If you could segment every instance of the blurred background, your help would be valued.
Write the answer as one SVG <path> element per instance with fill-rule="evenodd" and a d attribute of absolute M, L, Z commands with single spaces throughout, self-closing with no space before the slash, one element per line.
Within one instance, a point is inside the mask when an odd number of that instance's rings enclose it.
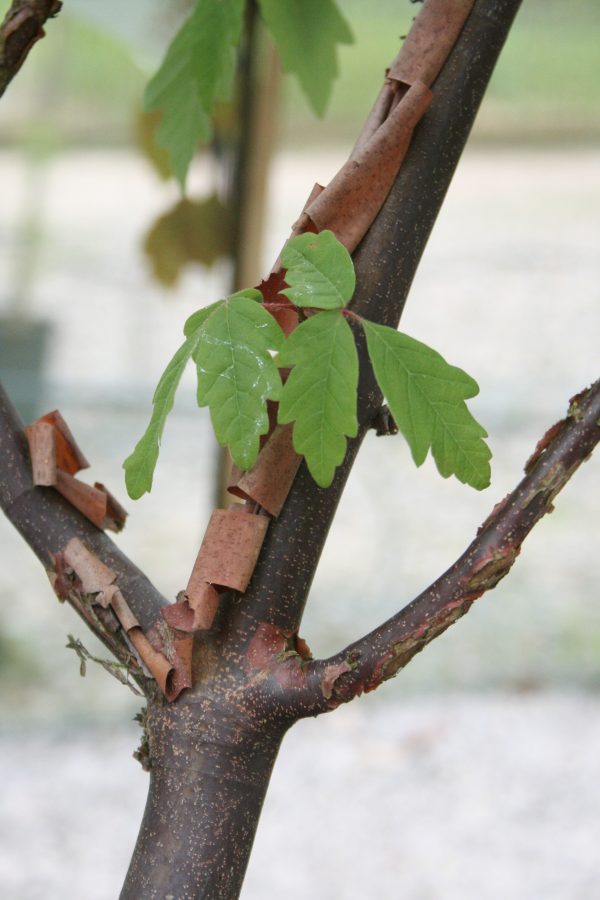
<path fill-rule="evenodd" d="M 235 280 L 249 284 L 269 270 L 314 181 L 327 183 L 344 160 L 416 9 L 401 0 L 345 0 L 340 5 L 354 30 L 355 44 L 340 50 L 340 74 L 325 120 L 315 120 L 294 82 L 277 74 L 270 48 L 262 41 L 264 104 L 256 103 L 259 136 L 253 185 L 266 184 L 247 201 L 250 230 L 228 243 L 235 203 L 237 132 L 229 110 L 220 109 L 217 140 L 194 161 L 186 204 L 173 181 L 164 180 L 141 108 L 144 88 L 189 3 L 69 0 L 0 103 L 0 373 L 26 420 L 59 407 L 92 465 L 84 480 L 105 482 L 131 515 L 118 543 L 169 598 L 185 585 L 213 502 L 218 459 L 206 412 L 195 407 L 192 378 L 185 382 L 167 427 L 152 495 L 126 502 L 121 465 L 146 426 L 154 384 L 180 340 L 182 324 L 191 311 L 227 293 Z M 382 690 L 315 722 L 300 723 L 286 739 L 265 808 L 243 894 L 244 900 L 373 897 L 443 900 L 576 900 L 596 896 L 600 872 L 597 837 L 600 820 L 600 628 L 598 526 L 599 469 L 597 458 L 584 465 L 531 537 L 509 578 Z M 430 460 L 416 471 L 401 440 L 368 438 L 351 478 L 317 576 L 302 634 L 317 656 L 334 652 L 396 611 L 439 575 L 463 550 L 493 505 L 515 485 L 538 438 L 564 413 L 570 397 L 598 376 L 600 305 L 600 8 L 594 0 L 525 0 L 415 281 L 401 327 L 471 373 L 482 386 L 473 411 L 488 430 L 494 455 L 492 487 L 482 494 L 440 478 Z M 72 633 L 93 653 L 104 654 L 70 610 L 57 604 L 41 567 L 4 518 L 0 522 L 0 764 L 5 774 L 0 800 L 0 891 L 8 900 L 109 899 L 118 895 L 143 811 L 147 776 L 131 758 L 141 733 L 133 720 L 141 701 L 91 663 L 82 681 L 78 658 L 64 646 Z"/>

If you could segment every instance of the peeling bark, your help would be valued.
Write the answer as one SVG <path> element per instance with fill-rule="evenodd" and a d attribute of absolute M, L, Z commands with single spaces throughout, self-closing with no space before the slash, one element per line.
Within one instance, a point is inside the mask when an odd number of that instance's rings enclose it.
<path fill-rule="evenodd" d="M 235 511 L 241 529 L 261 531 L 247 544 L 238 542 L 240 571 L 228 569 L 231 560 L 206 550 L 184 596 L 166 610 L 164 600 L 112 542 L 49 487 L 34 486 L 26 439 L 14 411 L 0 392 L 0 504 L 51 574 L 58 595 L 66 598 L 117 655 L 124 653 L 118 634 L 127 612 L 121 605 L 121 619 L 73 588 L 60 552 L 76 537 L 115 575 L 114 581 L 134 617 L 127 620 L 133 632 L 138 624 L 155 651 L 171 661 L 178 652 L 192 669 L 191 687 L 170 704 L 149 684 L 144 684 L 149 700 L 143 758 L 151 770 L 149 802 L 121 898 L 203 897 L 212 900 L 234 900 L 240 890 L 271 771 L 286 730 L 301 717 L 326 711 L 391 678 L 418 652 L 467 611 L 475 600 L 507 574 L 527 533 L 551 507 L 553 499 L 598 440 L 600 414 L 598 385 L 576 398 L 567 420 L 541 442 L 519 487 L 492 511 L 472 544 L 455 565 L 398 615 L 330 660 L 313 661 L 298 632 L 309 588 L 348 474 L 367 430 L 380 424 L 381 397 L 368 364 L 363 338 L 358 338 L 361 367 L 358 408 L 360 428 L 330 489 L 319 489 L 302 463 L 294 479 L 296 459 L 289 458 L 285 479 L 293 483 L 287 496 L 278 491 L 265 507 L 275 519 Z M 414 131 L 399 173 L 382 208 L 354 253 L 358 285 L 351 309 L 373 321 L 396 327 L 419 261 L 520 0 L 461 0 L 460 4 L 426 0 L 419 27 L 432 15 L 425 37 L 429 40 L 443 21 L 435 16 L 436 9 L 452 16 L 452 41 L 444 29 L 443 52 L 426 42 L 427 53 L 408 53 L 419 35 L 406 42 L 404 56 L 392 69 L 354 152 L 355 159 L 407 94 L 402 86 L 423 80 L 432 90 L 432 103 Z M 240 489 L 261 506 L 266 484 L 249 476 Z M 282 285 L 277 272 L 261 286 L 266 299 Z M 311 230 L 316 225 L 306 210 L 298 228 Z M 310 198 L 317 204 L 324 192 L 319 189 Z M 49 443 L 45 430 L 36 437 Z"/>
<path fill-rule="evenodd" d="M 40 560 L 45 569 L 54 579 L 60 575 L 56 568 L 55 558 L 73 538 L 77 538 L 107 566 L 114 572 L 122 589 L 131 599 L 131 606 L 142 627 L 147 631 L 156 620 L 167 600 L 152 586 L 147 578 L 116 546 L 112 540 L 82 515 L 52 488 L 35 486 L 33 482 L 31 462 L 24 425 L 0 385 L 0 507 Z M 98 634 L 104 643 L 119 656 L 119 647 L 112 646 L 107 635 Z M 82 609 L 73 604 L 80 614 Z"/>
<path fill-rule="evenodd" d="M 163 897 L 167 894 L 231 900 L 238 896 L 271 769 L 284 731 L 298 718 L 340 703 L 342 686 L 347 678 L 355 695 L 360 678 L 360 661 L 350 650 L 332 660 L 311 664 L 297 635 L 306 598 L 340 495 L 362 440 L 381 407 L 381 398 L 359 343 L 362 364 L 359 391 L 359 436 L 349 443 L 347 456 L 330 489 L 319 489 L 302 463 L 278 518 L 270 523 L 251 580 L 242 596 L 234 592 L 223 593 L 211 630 L 197 633 L 194 660 L 194 687 L 168 709 L 152 704 L 148 722 L 152 762 L 152 780 L 146 814 L 122 898 Z M 519 0 L 478 0 L 446 64 L 433 85 L 433 100 L 425 117 L 418 124 L 398 176 L 379 215 L 354 254 L 358 285 L 352 308 L 374 321 L 396 326 L 425 244 L 461 153 L 496 60 L 519 4 Z M 392 653 L 382 666 L 382 677 L 393 673 L 401 652 L 389 642 L 382 653 Z M 458 606 L 445 610 L 430 628 L 439 628 L 461 613 Z M 265 296 L 278 289 L 277 273 L 262 285 Z"/>

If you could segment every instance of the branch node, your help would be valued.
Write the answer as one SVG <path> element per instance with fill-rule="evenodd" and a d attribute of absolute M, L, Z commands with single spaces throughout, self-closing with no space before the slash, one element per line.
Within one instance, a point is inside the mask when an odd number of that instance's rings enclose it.
<path fill-rule="evenodd" d="M 382 404 L 377 411 L 373 419 L 371 427 L 374 429 L 377 437 L 394 435 L 398 434 L 399 430 L 398 426 L 387 404 Z"/>

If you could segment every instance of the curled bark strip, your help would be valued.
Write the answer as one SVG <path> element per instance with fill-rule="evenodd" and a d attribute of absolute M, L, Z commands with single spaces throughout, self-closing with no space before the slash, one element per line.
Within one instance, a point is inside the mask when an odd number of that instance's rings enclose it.
<path fill-rule="evenodd" d="M 60 413 L 56 410 L 41 417 L 25 429 L 31 455 L 33 481 L 36 486 L 52 486 L 75 508 L 98 528 L 119 532 L 124 526 L 127 513 L 121 505 L 103 484 L 96 482 L 93 487 L 82 482 L 74 477 L 81 469 L 89 467 L 89 463 L 81 451 Z"/>
<path fill-rule="evenodd" d="M 364 691 L 374 690 L 384 681 L 392 677 L 429 643 L 469 610 L 475 600 L 492 588 L 508 573 L 519 554 L 523 542 L 538 521 L 552 509 L 553 500 L 578 468 L 590 455 L 600 439 L 600 380 L 578 396 L 576 404 L 571 404 L 567 417 L 552 430 L 553 437 L 545 439 L 543 448 L 518 486 L 494 508 L 468 548 L 449 570 L 400 612 L 378 628 L 330 659 L 309 664 L 307 690 L 302 699 L 298 698 L 298 708 L 301 715 L 314 715 L 350 700 Z M 327 698 L 324 686 L 331 687 L 331 696 Z M 346 664 L 347 671 L 335 669 Z"/>
<path fill-rule="evenodd" d="M 316 227 L 307 213 L 308 208 L 325 189 L 323 185 L 315 183 L 304 206 L 301 214 L 292 227 L 290 238 L 297 236 L 306 232 L 316 230 Z"/>
<path fill-rule="evenodd" d="M 64 549 L 62 555 L 65 564 L 73 570 L 80 581 L 84 592 L 90 594 L 98 594 L 107 590 L 114 582 L 116 577 L 114 572 L 92 553 L 80 540 L 72 538 Z"/>
<path fill-rule="evenodd" d="M 129 635 L 135 629 L 141 629 L 137 619 L 126 602 L 120 590 L 116 586 L 115 589 L 107 592 L 106 598 L 113 610 L 125 632 Z"/>
<path fill-rule="evenodd" d="M 415 82 L 404 95 L 392 112 L 372 135 L 350 158 L 321 194 L 306 208 L 306 213 L 315 224 L 319 230 L 330 229 L 349 251 L 353 252 L 376 217 L 390 190 L 409 145 L 414 128 L 429 106 L 432 96 L 429 88 L 420 82 Z"/>
<path fill-rule="evenodd" d="M 173 666 L 173 672 L 167 683 L 166 697 L 171 702 L 184 690 L 192 687 L 192 670 L 193 636 L 173 631 L 172 642 L 172 655 L 169 654 L 169 646 L 165 647 L 165 653 Z"/>
<path fill-rule="evenodd" d="M 206 630 L 211 627 L 219 605 L 219 592 L 211 585 L 198 579 L 193 572 L 186 590 L 178 602 L 162 609 L 163 618 L 172 628 L 191 633 L 201 630 Z"/>
<path fill-rule="evenodd" d="M 388 78 L 401 83 L 411 85 L 419 81 L 431 87 L 455 43 L 474 4 L 474 0 L 426 0 L 388 73 Z"/>
<path fill-rule="evenodd" d="M 92 602 L 106 609 L 110 606 L 120 625 L 138 654 L 141 661 L 167 698 L 173 700 L 182 687 L 173 695 L 173 675 L 175 668 L 171 661 L 163 654 L 155 649 L 143 631 L 136 616 L 132 611 L 115 582 L 116 574 L 100 560 L 78 539 L 72 538 L 62 552 L 62 559 L 66 567 L 74 572 L 80 583 L 82 592 L 93 596 Z M 182 684 L 186 676 L 181 671 L 177 677 L 177 683 Z M 191 680 L 191 650 L 190 653 L 190 671 L 187 680 Z"/>
<path fill-rule="evenodd" d="M 123 625 L 129 639 L 145 667 L 157 683 L 162 693 L 170 700 L 175 698 L 171 696 L 170 683 L 170 678 L 174 672 L 174 668 L 164 655 L 154 648 L 142 630 L 138 623 L 127 628 Z M 126 610 L 120 609 L 126 621 L 129 621 L 128 606 Z"/>
<path fill-rule="evenodd" d="M 69 503 L 100 529 L 119 532 L 124 526 L 127 513 L 109 491 L 101 484 L 97 482 L 91 486 L 58 469 L 56 482 L 54 487 Z"/>
<path fill-rule="evenodd" d="M 124 527 L 128 513 L 110 491 L 101 483 L 95 482 L 93 487 L 105 496 L 104 507 L 104 515 L 98 527 L 118 532 Z"/>
<path fill-rule="evenodd" d="M 275 518 L 279 515 L 302 460 L 301 456 L 294 451 L 292 440 L 292 425 L 277 426 L 260 452 L 253 468 L 240 474 L 236 481 L 228 487 L 229 492 L 242 498 L 254 501 Z"/>
<path fill-rule="evenodd" d="M 357 139 L 350 155 L 350 159 L 354 159 L 367 144 L 374 135 L 377 130 L 387 118 L 390 112 L 395 93 L 391 85 L 386 82 L 382 87 Z"/>
<path fill-rule="evenodd" d="M 83 469 L 88 468 L 90 464 L 76 442 L 74 437 L 62 416 L 57 409 L 39 418 L 25 429 L 33 459 L 35 453 L 39 453 L 36 445 L 39 440 L 40 433 L 44 433 L 47 428 L 51 427 L 53 431 L 53 442 L 55 457 L 53 465 L 73 476 Z"/>
<path fill-rule="evenodd" d="M 213 512 L 195 563 L 190 582 L 203 582 L 244 592 L 251 578 L 270 521 L 266 516 L 252 515 L 245 511 L 233 509 L 218 509 Z"/>
<path fill-rule="evenodd" d="M 54 487 L 71 505 L 77 509 L 97 527 L 102 527 L 105 516 L 107 501 L 106 495 L 95 487 L 87 484 L 59 469 L 57 473 L 57 480 Z"/>
<path fill-rule="evenodd" d="M 60 11 L 62 4 L 59 0 L 13 0 L 11 5 L 0 27 L 0 97 L 4 92 L 7 86 L 20 68 L 34 44 L 45 35 L 43 26 L 47 19 L 55 15 Z"/>
<path fill-rule="evenodd" d="M 192 635 L 180 632 L 159 619 L 147 633 L 147 639 L 155 650 L 169 661 L 172 667 L 166 678 L 164 693 L 170 702 L 177 698 L 181 691 L 192 687 L 192 665 L 193 639 Z"/>
<path fill-rule="evenodd" d="M 27 427 L 26 432 L 29 444 L 32 464 L 33 483 L 37 486 L 52 486 L 56 484 L 57 478 L 56 444 L 55 429 L 52 424 L 40 420 Z"/>

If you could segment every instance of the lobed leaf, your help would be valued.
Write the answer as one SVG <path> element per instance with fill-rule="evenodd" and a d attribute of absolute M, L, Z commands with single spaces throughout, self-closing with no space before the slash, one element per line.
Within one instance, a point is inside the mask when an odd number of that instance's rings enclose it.
<path fill-rule="evenodd" d="M 198 340 L 193 356 L 198 372 L 198 405 L 209 407 L 214 430 L 218 441 L 229 448 L 234 462 L 242 469 L 251 468 L 258 454 L 260 435 L 265 434 L 269 427 L 266 401 L 279 399 L 282 387 L 281 380 L 277 367 L 269 351 L 279 349 L 285 337 L 274 319 L 256 300 L 260 295 L 257 291 L 241 292 L 214 306 L 202 320 L 196 332 Z"/>
<path fill-rule="evenodd" d="M 480 490 L 489 485 L 491 452 L 483 439 L 488 435 L 467 408 L 465 400 L 475 396 L 479 390 L 477 383 L 462 370 L 447 363 L 440 354 L 424 344 L 391 328 L 363 320 L 369 354 L 376 378 L 399 428 L 408 442 L 416 465 L 422 465 L 430 449 L 440 474 L 444 477 L 455 475 L 460 481 Z"/>
<path fill-rule="evenodd" d="M 198 310 L 191 314 L 185 322 L 183 331 L 186 337 L 190 335 L 200 327 L 211 313 L 219 306 L 229 301 L 235 300 L 239 298 L 246 298 L 258 302 L 262 302 L 262 295 L 258 290 L 254 289 L 245 289 L 235 293 L 226 300 L 222 299 Z"/>
<path fill-rule="evenodd" d="M 298 77 L 302 90 L 318 116 L 323 115 L 331 94 L 333 82 L 338 73 L 337 45 L 353 43 L 353 34 L 333 0 L 258 0 L 262 18 L 273 37 L 280 53 L 284 70 L 293 73 Z"/>
<path fill-rule="evenodd" d="M 343 307 L 351 298 L 355 289 L 355 273 L 351 257 L 347 250 L 337 239 L 331 231 L 326 230 L 317 234 L 305 233 L 289 240 L 282 251 L 282 264 L 286 270 L 285 280 L 288 287 L 280 291 L 295 305 L 301 307 L 313 307 L 329 310 Z"/>
<path fill-rule="evenodd" d="M 194 350 L 198 340 L 197 334 L 192 334 L 173 356 L 159 382 L 153 397 L 153 410 L 150 422 L 144 434 L 123 464 L 127 492 L 132 499 L 139 499 L 145 492 L 150 492 L 166 419 L 173 406 L 175 394 L 185 368 Z"/>
<path fill-rule="evenodd" d="M 149 111 L 162 109 L 163 115 L 155 136 L 157 144 L 168 151 L 173 172 L 184 189 L 188 169 L 199 141 L 207 141 L 212 135 L 211 115 L 215 100 L 229 100 L 235 69 L 235 46 L 239 43 L 243 18 L 244 0 L 197 0 L 194 10 L 174 37 L 158 70 L 147 86 L 145 97 L 145 109 Z"/>
<path fill-rule="evenodd" d="M 222 299 L 211 304 L 196 311 L 189 316 L 184 325 L 183 331 L 185 336 L 188 337 L 194 334 L 202 325 L 208 317 L 218 306 L 222 305 L 225 301 Z"/>
<path fill-rule="evenodd" d="M 346 450 L 346 436 L 355 437 L 358 427 L 356 412 L 358 376 L 358 358 L 353 334 L 345 318 L 338 311 L 324 311 L 312 316 L 297 327 L 286 340 L 277 360 L 280 366 L 294 366 L 284 386 L 279 407 L 278 420 L 282 425 L 294 421 L 293 442 L 296 452 L 303 454 L 312 476 L 319 486 L 328 487 L 332 482 L 336 467 L 343 461 Z"/>

